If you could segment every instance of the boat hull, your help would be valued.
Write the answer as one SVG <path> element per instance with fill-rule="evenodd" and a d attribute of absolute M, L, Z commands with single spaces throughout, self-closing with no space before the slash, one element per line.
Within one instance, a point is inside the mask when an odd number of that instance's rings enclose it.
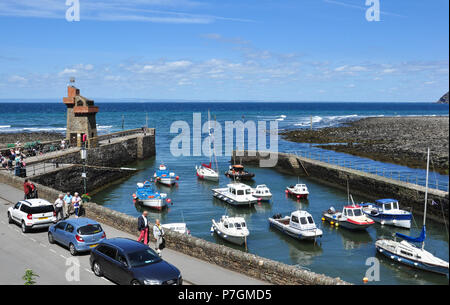
<path fill-rule="evenodd" d="M 257 203 L 257 199 L 253 200 L 243 201 L 237 201 L 224 195 L 221 193 L 213 190 L 213 197 L 224 202 L 234 206 L 250 207 Z"/>
<path fill-rule="evenodd" d="M 219 180 L 219 176 L 218 175 L 214 175 L 202 174 L 198 172 L 197 171 L 197 176 L 199 179 L 211 181 L 217 181 Z"/>
<path fill-rule="evenodd" d="M 246 181 L 253 180 L 254 176 L 254 174 L 250 174 L 238 175 L 236 174 L 234 175 L 227 172 L 227 173 L 224 174 L 229 178 L 240 181 Z"/>
<path fill-rule="evenodd" d="M 339 225 L 339 226 L 349 230 L 360 231 L 365 230 L 372 225 L 373 225 L 373 223 L 369 223 L 363 224 L 359 223 L 355 223 L 344 220 L 344 221 L 336 219 L 331 216 L 327 214 L 323 214 L 322 216 L 324 217 L 326 221 L 336 223 L 336 221 Z"/>
<path fill-rule="evenodd" d="M 410 229 L 411 227 L 411 222 L 412 216 L 410 215 L 390 215 L 382 214 L 374 215 L 363 210 L 364 213 L 370 218 L 376 222 L 377 222 L 383 225 L 390 225 L 398 227 Z"/>
<path fill-rule="evenodd" d="M 437 265 L 427 264 L 420 261 L 414 260 L 410 258 L 402 256 L 398 254 L 392 252 L 384 248 L 377 245 L 376 246 L 377 252 L 392 260 L 402 264 L 405 265 L 418 269 L 435 273 L 439 274 L 446 275 L 450 272 L 449 271 L 448 267 L 441 266 Z"/>
<path fill-rule="evenodd" d="M 287 194 L 292 197 L 299 199 L 307 199 L 309 194 L 301 193 L 296 193 L 288 189 L 287 192 L 288 190 Z"/>
<path fill-rule="evenodd" d="M 168 177 L 156 177 L 156 182 L 157 182 L 161 184 L 169 186 L 173 186 L 176 182 L 176 178 Z"/>
<path fill-rule="evenodd" d="M 167 207 L 167 206 L 166 202 L 162 199 L 146 199 L 142 200 L 140 199 L 136 199 L 136 202 L 143 206 L 153 209 L 158 210 L 162 210 Z"/>

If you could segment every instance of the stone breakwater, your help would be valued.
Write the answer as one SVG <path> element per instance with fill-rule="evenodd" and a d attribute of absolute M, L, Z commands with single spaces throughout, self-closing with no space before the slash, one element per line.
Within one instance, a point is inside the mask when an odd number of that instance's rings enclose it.
<path fill-rule="evenodd" d="M 287 285 L 348 285 L 348 283 L 337 278 L 333 278 L 272 260 L 221 245 L 216 244 L 191 236 L 178 233 L 170 230 L 166 230 L 166 247 L 185 254 L 252 277 L 274 284 Z M 85 212 L 85 216 L 123 231 L 138 237 L 137 224 L 137 218 L 106 208 L 95 203 L 90 202 L 83 204 Z M 0 172 L 0 183 L 4 183 L 22 190 L 24 179 L 6 174 Z M 52 188 L 37 184 L 39 191 L 40 197 L 53 202 L 61 191 Z"/>
<path fill-rule="evenodd" d="M 319 161 L 302 157 L 296 155 L 283 153 L 278 153 L 278 160 L 274 169 L 283 173 L 298 176 L 307 176 L 320 182 L 335 187 L 346 190 L 348 180 L 352 193 L 373 199 L 388 198 L 393 198 L 397 199 L 402 207 L 411 207 L 414 214 L 423 215 L 424 203 L 425 187 L 380 176 Z M 428 189 L 427 219 L 432 219 L 438 222 L 448 224 L 449 206 L 449 193 L 434 189 Z M 256 151 L 234 151 L 231 159 L 239 163 L 259 166 L 260 160 L 266 158 Z M 438 205 L 432 205 L 433 200 Z"/>
<path fill-rule="evenodd" d="M 437 171 L 445 174 L 449 173 L 449 116 L 435 117 L 422 117 L 371 117 L 349 123 L 342 127 L 332 127 L 313 130 L 299 130 L 285 131 L 280 134 L 284 139 L 295 142 L 324 144 L 333 143 L 342 143 L 337 145 L 321 145 L 322 148 L 343 152 L 380 161 L 421 168 L 426 168 L 426 161 L 427 147 L 430 147 L 432 164 Z"/>

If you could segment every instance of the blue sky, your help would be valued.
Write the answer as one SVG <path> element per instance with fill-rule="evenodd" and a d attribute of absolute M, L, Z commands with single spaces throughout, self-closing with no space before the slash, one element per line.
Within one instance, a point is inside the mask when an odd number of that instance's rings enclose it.
<path fill-rule="evenodd" d="M 84 95 L 91 98 L 127 98 L 152 99 L 299 101 L 350 101 L 433 102 L 448 90 L 449 74 L 449 0 L 420 1 L 380 0 L 381 21 L 366 21 L 366 0 L 208 0 L 80 0 L 80 22 L 68 22 L 65 18 L 67 7 L 64 0 L 0 0 L 0 98 L 47 98 L 58 99 L 66 94 L 66 84 L 72 75 Z"/>

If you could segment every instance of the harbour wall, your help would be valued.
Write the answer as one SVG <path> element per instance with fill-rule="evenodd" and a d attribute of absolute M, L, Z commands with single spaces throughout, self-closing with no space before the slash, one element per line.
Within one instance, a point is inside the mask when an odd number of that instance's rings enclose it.
<path fill-rule="evenodd" d="M 274 284 L 287 285 L 348 285 L 348 283 L 337 278 L 333 278 L 279 262 L 213 243 L 188 235 L 184 235 L 170 230 L 166 230 L 166 247 L 185 254 L 252 277 L 258 279 Z M 85 216 L 123 231 L 138 237 L 137 222 L 137 218 L 118 212 L 91 202 L 83 204 Z M 36 183 L 40 198 L 53 202 L 62 191 Z M 21 189 L 23 188 L 24 179 L 9 174 L 4 172 L 0 172 L 0 182 Z"/>
<path fill-rule="evenodd" d="M 286 174 L 298 176 L 306 176 L 319 182 L 342 189 L 347 189 L 347 180 L 352 194 L 360 195 L 374 200 L 384 198 L 392 198 L 397 199 L 402 207 L 411 207 L 415 215 L 423 215 L 425 198 L 425 187 L 380 176 L 307 158 L 292 154 L 282 153 L 271 153 L 272 155 L 276 154 L 277 162 L 273 169 Z M 428 189 L 427 215 L 427 219 L 431 219 L 437 222 L 449 224 L 448 219 L 449 209 L 449 193 L 444 191 L 433 189 Z M 233 151 L 232 162 L 245 164 L 259 166 L 261 160 L 267 159 L 267 153 L 255 151 Z M 433 201 L 438 204 L 432 204 Z"/>

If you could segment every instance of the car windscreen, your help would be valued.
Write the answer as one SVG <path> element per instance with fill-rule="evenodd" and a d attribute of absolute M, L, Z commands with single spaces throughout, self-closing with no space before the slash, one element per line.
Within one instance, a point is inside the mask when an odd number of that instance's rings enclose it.
<path fill-rule="evenodd" d="M 102 227 L 99 225 L 101 224 L 92 224 L 84 226 L 83 226 L 77 229 L 78 234 L 83 235 L 91 235 L 96 234 L 102 232 Z"/>
<path fill-rule="evenodd" d="M 158 254 L 155 253 L 155 252 L 150 249 L 144 249 L 146 250 L 142 250 L 128 254 L 128 256 L 130 263 L 131 267 L 139 267 L 154 263 L 161 261 L 161 259 Z"/>
<path fill-rule="evenodd" d="M 25 205 L 23 205 L 23 211 L 29 214 L 36 214 L 45 213 L 54 212 L 54 208 L 53 205 L 49 205 L 41 206 L 30 207 Z"/>

